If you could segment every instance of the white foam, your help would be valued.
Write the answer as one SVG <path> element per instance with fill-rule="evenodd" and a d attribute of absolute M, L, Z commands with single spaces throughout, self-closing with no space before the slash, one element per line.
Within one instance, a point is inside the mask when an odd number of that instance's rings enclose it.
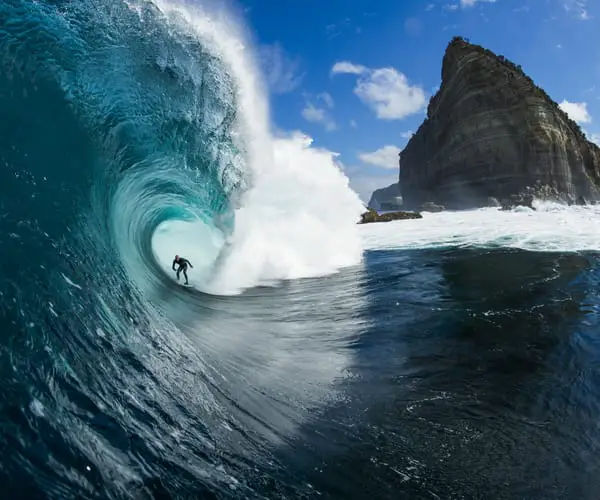
<path fill-rule="evenodd" d="M 235 80 L 240 104 L 239 135 L 241 149 L 246 151 L 253 186 L 243 197 L 235 215 L 235 229 L 225 248 L 225 259 L 220 261 L 211 279 L 197 286 L 206 291 L 218 294 L 236 293 L 241 289 L 278 280 L 321 275 L 335 272 L 341 267 L 359 263 L 362 255 L 361 241 L 356 223 L 365 207 L 357 194 L 349 188 L 347 178 L 336 163 L 334 153 L 311 147 L 311 139 L 303 134 L 295 133 L 275 138 L 270 131 L 268 106 L 263 83 L 254 63 L 252 51 L 247 47 L 239 28 L 228 14 L 209 13 L 173 1 L 155 0 L 155 4 L 166 14 L 177 14 L 202 41 L 204 46 L 218 54 Z M 205 250 L 194 247 L 201 244 L 192 225 L 179 227 L 182 231 L 177 240 L 173 239 L 169 253 L 161 246 L 153 247 L 163 266 L 170 268 L 174 253 L 200 257 Z M 194 266 L 202 260 L 197 258 Z"/>
<path fill-rule="evenodd" d="M 73 281 L 65 275 L 61 273 L 64 279 L 70 286 L 80 289 L 82 289 L 82 287 Z"/>
<path fill-rule="evenodd" d="M 30 411 L 37 417 L 44 417 L 45 413 L 45 409 L 43 404 L 36 398 L 33 398 L 30 402 L 29 407 Z"/>
<path fill-rule="evenodd" d="M 548 203 L 536 203 L 536 211 L 522 208 L 512 211 L 501 211 L 495 208 L 490 208 L 460 212 L 423 213 L 423 219 L 406 220 L 384 223 L 361 225 L 361 234 L 366 249 L 418 249 L 442 247 L 479 247 L 484 248 L 503 247 L 546 252 L 600 250 L 600 206 L 574 207 Z"/>
<path fill-rule="evenodd" d="M 255 187 L 244 197 L 244 204 L 236 213 L 236 228 L 228 243 L 227 257 L 206 290 L 216 293 L 234 293 L 240 289 L 276 280 L 318 276 L 334 273 L 341 268 L 359 263 L 362 255 L 362 247 L 356 222 L 364 208 L 357 195 L 348 188 L 348 180 L 335 165 L 335 157 L 333 153 L 311 147 L 311 139 L 300 133 L 273 140 L 275 163 L 273 170 L 257 177 Z"/>

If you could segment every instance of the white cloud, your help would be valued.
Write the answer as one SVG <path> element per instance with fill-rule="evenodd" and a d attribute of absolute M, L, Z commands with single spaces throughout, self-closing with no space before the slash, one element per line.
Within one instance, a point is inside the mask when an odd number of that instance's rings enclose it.
<path fill-rule="evenodd" d="M 577 103 L 571 102 L 564 100 L 558 105 L 571 119 L 580 124 L 585 123 L 589 123 L 592 121 L 587 108 L 587 102 Z"/>
<path fill-rule="evenodd" d="M 402 132 L 400 135 L 401 137 L 405 139 L 409 139 L 411 138 L 413 134 L 412 130 L 407 130 L 409 131 Z"/>
<path fill-rule="evenodd" d="M 334 101 L 332 97 L 329 93 L 325 92 L 321 93 L 317 97 L 323 100 L 327 107 L 331 109 L 334 107 Z"/>
<path fill-rule="evenodd" d="M 401 151 L 398 147 L 391 145 L 387 145 L 373 152 L 360 154 L 359 157 L 362 162 L 382 168 L 395 170 L 399 169 L 399 162 L 398 155 Z"/>
<path fill-rule="evenodd" d="M 397 183 L 399 179 L 398 160 L 396 157 L 395 162 L 395 168 L 389 169 L 373 170 L 360 164 L 350 165 L 344 165 L 341 161 L 337 160 L 344 172 L 349 177 L 349 186 L 358 194 L 365 204 L 369 202 L 374 191 L 378 189 L 386 187 L 393 183 Z"/>
<path fill-rule="evenodd" d="M 359 196 L 366 205 L 370 201 L 372 194 L 375 190 L 389 186 L 390 184 L 398 182 L 399 175 L 397 171 L 382 175 L 366 175 L 352 172 L 356 169 L 350 168 L 344 170 L 349 179 L 349 185 Z"/>
<path fill-rule="evenodd" d="M 358 75 L 358 79 L 354 92 L 363 102 L 375 112 L 378 118 L 387 120 L 400 119 L 419 112 L 425 108 L 427 101 L 426 93 L 420 86 L 410 85 L 406 76 L 402 73 L 391 67 L 371 69 L 345 61 L 335 63 L 331 71 L 334 74 L 342 73 Z"/>
<path fill-rule="evenodd" d="M 467 7 L 471 7 L 475 5 L 476 3 L 481 2 L 493 3 L 497 0 L 460 0 L 460 6 L 464 8 Z"/>
<path fill-rule="evenodd" d="M 427 100 L 424 90 L 420 87 L 410 85 L 406 76 L 393 68 L 374 69 L 367 78 L 360 78 L 354 91 L 360 99 L 375 111 L 377 117 L 381 119 L 401 119 L 419 112 L 425 107 Z"/>
<path fill-rule="evenodd" d="M 339 61 L 341 62 L 336 62 L 332 68 L 331 73 L 334 74 L 355 74 L 359 75 L 367 71 L 367 68 L 361 65 L 356 65 L 352 63 L 345 61 Z"/>
<path fill-rule="evenodd" d="M 577 19 L 584 20 L 589 20 L 590 18 L 587 8 L 587 0 L 564 0 L 563 5 L 566 11 L 574 14 Z"/>
<path fill-rule="evenodd" d="M 280 94 L 291 92 L 299 86 L 304 76 L 299 69 L 299 62 L 290 58 L 278 42 L 271 45 L 264 45 L 259 48 L 259 61 L 266 79 L 268 85 L 272 92 Z"/>
<path fill-rule="evenodd" d="M 307 103 L 303 109 L 301 113 L 306 120 L 310 122 L 322 122 L 325 117 L 325 110 L 320 108 L 316 108 L 313 104 Z"/>
<path fill-rule="evenodd" d="M 443 7 L 444 10 L 455 11 L 461 8 L 469 8 L 474 6 L 478 3 L 495 3 L 497 0 L 459 0 L 459 3 L 455 3 L 445 4 Z"/>
<path fill-rule="evenodd" d="M 357 128 L 357 124 L 355 120 L 350 120 L 350 126 L 353 128 Z"/>
<path fill-rule="evenodd" d="M 315 98 L 323 102 L 325 106 L 320 106 L 315 104 L 308 99 L 307 98 L 306 103 L 301 113 L 304 119 L 313 123 L 319 123 L 323 125 L 327 131 L 332 131 L 337 129 L 337 125 L 326 108 L 332 109 L 334 106 L 334 101 L 330 94 L 324 91 Z"/>
<path fill-rule="evenodd" d="M 301 113 L 304 119 L 310 122 L 323 124 L 323 125 L 327 131 L 331 131 L 336 129 L 337 127 L 333 119 L 329 115 L 325 109 L 314 106 L 312 103 L 307 103 L 303 109 Z"/>

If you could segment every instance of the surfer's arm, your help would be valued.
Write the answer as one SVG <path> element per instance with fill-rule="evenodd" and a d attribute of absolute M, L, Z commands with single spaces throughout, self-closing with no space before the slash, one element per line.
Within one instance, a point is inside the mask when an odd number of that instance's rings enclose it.
<path fill-rule="evenodd" d="M 175 270 L 175 266 L 176 262 L 174 259 L 172 266 L 172 270 Z"/>
<path fill-rule="evenodd" d="M 188 259 L 187 262 L 192 269 L 194 267 Z"/>

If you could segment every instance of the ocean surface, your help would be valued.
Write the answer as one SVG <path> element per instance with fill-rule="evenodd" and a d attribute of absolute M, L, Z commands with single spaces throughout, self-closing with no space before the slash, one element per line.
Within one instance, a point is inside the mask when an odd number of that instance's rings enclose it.
<path fill-rule="evenodd" d="M 600 207 L 571 207 L 538 203 L 536 209 L 425 214 L 423 219 L 367 225 L 354 224 L 364 208 L 331 152 L 313 147 L 308 136 L 272 132 L 267 96 L 249 36 L 239 17 L 227 11 L 140 0 L 3 0 L 0 6 L 0 486 L 4 498 L 51 499 L 332 498 L 355 499 L 596 499 L 600 490 L 600 227 Z M 191 259 L 190 287 L 181 287 L 170 268 L 175 253 Z"/>

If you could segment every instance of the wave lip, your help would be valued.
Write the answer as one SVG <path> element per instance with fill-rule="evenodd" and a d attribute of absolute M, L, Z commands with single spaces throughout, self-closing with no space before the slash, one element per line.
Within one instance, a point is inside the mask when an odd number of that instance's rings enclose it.
<path fill-rule="evenodd" d="M 11 31 L 33 26 L 21 50 L 35 53 L 38 79 L 50 82 L 58 100 L 51 105 L 62 108 L 73 117 L 73 129 L 61 132 L 90 147 L 79 167 L 87 184 L 72 186 L 81 203 L 76 207 L 88 220 L 99 247 L 114 250 L 127 277 L 142 291 L 147 291 L 174 277 L 170 267 L 175 253 L 186 256 L 196 265 L 189 278 L 197 289 L 216 294 L 229 294 L 282 280 L 323 275 L 360 262 L 362 250 L 356 224 L 364 205 L 351 189 L 333 153 L 312 147 L 311 139 L 298 132 L 276 136 L 271 131 L 268 100 L 262 78 L 256 68 L 251 44 L 226 10 L 212 11 L 196 5 L 160 0 L 95 1 L 83 0 L 67 7 L 50 2 L 17 2 L 4 7 L 8 17 L 27 21 L 22 25 L 11 25 Z M 75 178 L 68 172 L 55 172 L 56 177 Z M 15 45 L 24 34 L 15 33 Z M 57 43 L 44 44 L 49 36 Z"/>
<path fill-rule="evenodd" d="M 232 137 L 244 139 L 235 160 L 242 168 L 247 184 L 229 203 L 232 213 L 225 231 L 220 226 L 204 228 L 200 223 L 181 224 L 172 220 L 162 224 L 152 239 L 153 252 L 161 268 L 169 270 L 175 253 L 183 255 L 202 268 L 189 279 L 197 289 L 214 294 L 232 294 L 259 285 L 271 284 L 280 280 L 319 276 L 332 273 L 343 267 L 358 264 L 363 256 L 356 223 L 365 206 L 348 185 L 348 180 L 337 163 L 334 153 L 311 147 L 312 140 L 299 132 L 274 137 L 269 126 L 268 105 L 261 79 L 239 29 L 226 17 L 207 14 L 198 9 L 159 0 L 155 4 L 181 29 L 197 38 L 205 49 L 214 54 L 233 80 L 237 114 L 231 130 Z"/>

